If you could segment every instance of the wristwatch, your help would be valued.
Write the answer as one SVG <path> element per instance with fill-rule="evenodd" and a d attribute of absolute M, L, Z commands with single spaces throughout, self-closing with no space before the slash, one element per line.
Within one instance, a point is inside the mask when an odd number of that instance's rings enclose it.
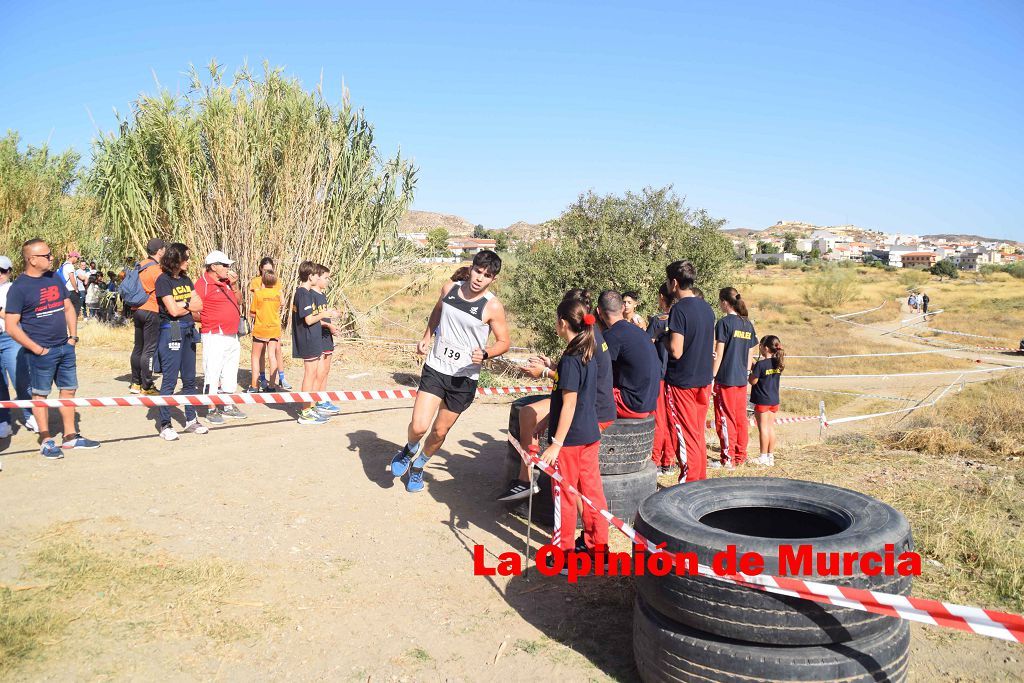
<path fill-rule="evenodd" d="M 69 340 L 73 340 L 77 343 L 79 341 L 79 337 L 77 336 L 71 336 L 70 335 Z"/>
<path fill-rule="evenodd" d="M 487 360 L 489 357 L 489 353 L 485 350 L 483 350 L 483 355 L 482 353 L 483 360 Z"/>

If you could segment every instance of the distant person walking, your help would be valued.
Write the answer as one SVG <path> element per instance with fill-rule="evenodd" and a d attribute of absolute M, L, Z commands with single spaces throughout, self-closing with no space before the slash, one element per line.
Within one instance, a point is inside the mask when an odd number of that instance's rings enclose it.
<path fill-rule="evenodd" d="M 918 298 L 915 293 L 911 293 L 909 297 L 907 302 L 909 308 L 913 311 L 918 311 Z"/>
<path fill-rule="evenodd" d="M 30 391 L 33 396 L 46 398 L 55 382 L 61 398 L 74 398 L 78 385 L 76 362 L 77 330 L 77 314 L 68 296 L 69 292 L 63 279 L 51 270 L 52 252 L 45 241 L 37 238 L 23 243 L 22 251 L 26 271 L 8 288 L 5 312 L 5 331 L 26 351 Z M 75 432 L 75 407 L 63 407 L 59 409 L 63 425 L 63 442 L 59 448 L 51 437 L 48 420 L 48 408 L 38 406 L 33 412 L 38 428 L 42 456 L 53 459 L 63 458 L 63 449 L 96 449 L 101 445 Z"/>
<path fill-rule="evenodd" d="M 239 331 L 241 318 L 239 302 L 240 296 L 238 274 L 229 267 L 234 263 L 223 251 L 215 250 L 206 255 L 205 271 L 195 284 L 195 293 L 202 301 L 202 309 L 197 318 L 201 328 L 201 339 L 203 346 L 204 394 L 224 393 L 229 394 L 236 392 L 240 353 Z M 243 419 L 247 417 L 236 405 L 232 404 L 218 408 L 211 408 L 207 415 L 207 421 L 213 424 L 224 424 L 224 418 Z"/>
<path fill-rule="evenodd" d="M 202 313 L 203 301 L 195 294 L 193 283 L 186 271 L 190 256 L 188 247 L 180 243 L 171 243 L 165 250 L 160 262 L 161 272 L 155 283 L 155 293 L 159 308 L 160 332 L 156 356 L 162 376 L 160 395 L 167 396 L 173 395 L 179 376 L 182 383 L 182 394 L 196 394 L 196 345 L 200 337 L 195 329 L 193 313 Z M 172 426 L 170 408 L 162 405 L 159 409 L 159 434 L 164 440 L 171 441 L 179 439 L 179 434 Z M 184 405 L 185 420 L 184 431 L 199 434 L 208 433 L 208 428 L 199 422 L 195 408 L 191 405 Z"/>
<path fill-rule="evenodd" d="M 927 316 L 928 313 L 930 299 L 927 294 L 922 292 L 920 298 L 922 309 L 922 313 Z"/>
<path fill-rule="evenodd" d="M 155 292 L 155 282 L 162 272 L 159 263 L 166 251 L 166 241 L 155 237 L 146 243 L 147 258 L 134 267 L 133 281 L 137 278 L 138 284 L 147 296 L 145 302 L 133 308 L 131 315 L 134 329 L 134 344 L 130 359 L 131 373 L 130 393 L 135 394 L 154 395 L 158 393 L 154 383 L 153 362 L 160 334 L 161 318 Z"/>

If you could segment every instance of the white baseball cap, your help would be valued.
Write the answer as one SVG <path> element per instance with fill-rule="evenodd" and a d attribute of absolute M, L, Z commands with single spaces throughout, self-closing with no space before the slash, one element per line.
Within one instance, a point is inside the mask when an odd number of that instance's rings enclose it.
<path fill-rule="evenodd" d="M 217 250 L 211 252 L 206 256 L 205 263 L 207 265 L 222 264 L 227 265 L 231 265 L 235 262 L 229 258 L 224 252 Z"/>
<path fill-rule="evenodd" d="M 12 262 L 11 262 L 10 258 L 4 255 L 0 255 L 0 270 L 10 270 L 13 266 Z"/>

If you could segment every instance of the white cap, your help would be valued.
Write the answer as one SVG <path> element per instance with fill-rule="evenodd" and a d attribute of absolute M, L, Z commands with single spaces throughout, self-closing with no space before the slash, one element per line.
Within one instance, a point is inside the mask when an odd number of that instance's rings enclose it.
<path fill-rule="evenodd" d="M 217 250 L 208 253 L 204 263 L 207 265 L 220 264 L 231 265 L 235 262 L 228 258 L 224 252 Z"/>
<path fill-rule="evenodd" d="M 12 269 L 13 265 L 9 257 L 4 255 L 0 255 L 0 270 L 7 270 Z"/>

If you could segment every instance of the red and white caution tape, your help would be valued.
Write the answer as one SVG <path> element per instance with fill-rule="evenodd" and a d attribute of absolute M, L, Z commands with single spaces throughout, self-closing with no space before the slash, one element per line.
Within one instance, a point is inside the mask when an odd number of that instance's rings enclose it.
<path fill-rule="evenodd" d="M 1024 616 L 943 602 L 834 585 L 789 577 L 762 575 L 719 575 L 710 566 L 698 565 L 698 573 L 703 576 L 761 591 L 845 607 L 862 611 L 966 631 L 1013 642 L 1024 643 Z M 674 563 L 674 555 L 645 538 L 629 524 L 597 506 L 573 486 L 564 480 L 558 472 L 535 456 L 526 454 L 517 440 L 510 434 L 509 441 L 525 461 L 538 467 L 597 512 L 635 544 L 643 546 L 649 554 L 666 554 L 670 563 Z"/>
<path fill-rule="evenodd" d="M 959 379 L 948 386 L 932 401 L 918 405 L 900 409 L 871 414 L 839 418 L 826 420 L 824 424 L 827 426 L 876 418 L 886 416 L 910 412 L 936 405 L 952 388 L 959 385 L 962 387 L 962 374 Z"/>
<path fill-rule="evenodd" d="M 52 407 L 109 407 L 211 406 L 267 404 L 271 405 L 325 401 L 337 401 L 346 402 L 398 400 L 415 398 L 418 392 L 414 389 L 386 389 L 380 390 L 256 393 L 214 394 L 155 396 L 140 395 L 124 397 L 39 399 L 0 401 L 0 407 L 9 408 Z M 551 386 L 509 386 L 505 387 L 479 387 L 476 395 L 485 396 L 551 392 Z"/>

